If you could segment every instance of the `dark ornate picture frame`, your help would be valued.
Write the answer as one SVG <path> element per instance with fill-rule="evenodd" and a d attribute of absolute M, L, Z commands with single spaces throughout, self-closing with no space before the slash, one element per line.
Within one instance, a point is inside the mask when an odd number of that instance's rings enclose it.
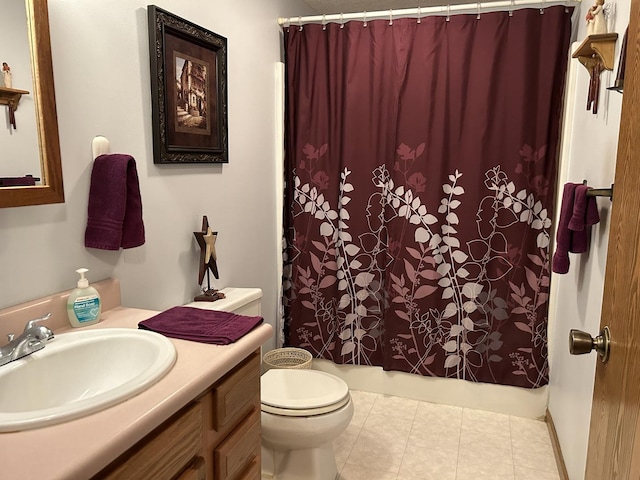
<path fill-rule="evenodd" d="M 227 98 L 227 42 L 225 38 L 153 5 L 148 5 L 151 83 L 154 164 L 228 163 Z"/>

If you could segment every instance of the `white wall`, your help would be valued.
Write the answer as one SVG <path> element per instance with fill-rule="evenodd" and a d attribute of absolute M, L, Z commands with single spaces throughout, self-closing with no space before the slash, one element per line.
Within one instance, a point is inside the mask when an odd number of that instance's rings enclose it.
<path fill-rule="evenodd" d="M 601 222 L 592 229 L 590 251 L 582 255 L 571 255 L 571 266 L 567 275 L 552 275 L 550 310 L 550 386 L 549 409 L 554 421 L 570 480 L 583 480 L 585 470 L 595 368 L 598 355 L 570 356 L 568 349 L 568 335 L 571 328 L 584 330 L 595 336 L 599 330 L 608 240 L 611 203 L 607 198 L 598 198 L 598 203 Z M 580 182 L 585 179 L 593 188 L 607 188 L 613 183 L 620 118 L 622 95 L 603 89 L 614 83 L 622 37 L 629 18 L 630 0 L 619 0 L 609 22 L 610 30 L 620 35 L 616 47 L 616 64 L 613 72 L 603 73 L 599 112 L 595 115 L 585 109 L 589 79 L 587 71 L 577 60 L 573 59 L 574 91 L 567 100 L 569 121 L 563 135 L 566 141 L 561 169 L 560 182 Z M 592 2 L 583 2 L 577 39 L 581 42 L 587 34 L 583 20 Z"/>
<path fill-rule="evenodd" d="M 210 225 L 219 232 L 217 247 L 220 278 L 213 286 L 260 287 L 264 292 L 263 314 L 268 322 L 275 324 L 277 293 L 275 166 L 276 64 L 280 59 L 280 32 L 277 17 L 310 13 L 301 0 L 272 0 L 268 1 L 232 0 L 204 1 L 157 0 L 158 6 L 228 38 L 229 165 L 156 166 L 152 160 L 150 81 L 146 0 L 112 0 L 104 3 L 79 0 L 49 0 L 51 36 L 66 204 L 0 209 L 0 308 L 75 287 L 77 267 L 88 267 L 90 281 L 111 277 L 120 278 L 124 305 L 159 310 L 190 301 L 198 291 L 197 280 L 199 251 L 192 232 L 201 228 L 202 215 L 208 215 Z M 95 135 L 105 135 L 111 142 L 112 151 L 128 153 L 136 158 L 142 196 L 147 240 L 143 247 L 117 252 L 86 249 L 83 243 L 92 161 L 90 143 Z"/>
<path fill-rule="evenodd" d="M 9 122 L 8 108 L 4 105 L 0 106 L 0 177 L 23 176 L 29 174 L 37 177 L 41 176 L 37 134 L 36 115 L 34 102 L 27 21 L 25 5 L 23 0 L 3 0 L 2 9 L 0 16 L 0 63 L 5 62 L 10 66 L 12 74 L 12 88 L 31 92 L 22 96 L 15 114 L 17 128 L 13 129 Z M 0 86 L 4 86 L 2 75 L 0 68 Z"/>

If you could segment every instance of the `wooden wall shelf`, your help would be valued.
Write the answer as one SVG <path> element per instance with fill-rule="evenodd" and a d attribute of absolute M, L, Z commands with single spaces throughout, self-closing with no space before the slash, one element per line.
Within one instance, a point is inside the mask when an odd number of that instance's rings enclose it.
<path fill-rule="evenodd" d="M 29 91 L 22 90 L 10 88 L 0 87 L 0 105 L 8 105 L 12 107 L 14 112 L 18 107 L 18 105 L 22 95 L 26 95 L 30 93 Z"/>
<path fill-rule="evenodd" d="M 590 73 L 593 69 L 594 65 L 599 64 L 606 70 L 613 70 L 615 45 L 618 37 L 618 33 L 609 33 L 605 34 L 595 34 L 587 36 L 580 46 L 576 50 L 571 57 L 576 58 L 585 66 Z"/>

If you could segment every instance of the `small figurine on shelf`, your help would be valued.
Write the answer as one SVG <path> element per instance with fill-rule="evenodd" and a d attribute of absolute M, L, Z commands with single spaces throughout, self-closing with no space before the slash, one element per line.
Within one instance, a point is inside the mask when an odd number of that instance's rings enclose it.
<path fill-rule="evenodd" d="M 605 17 L 605 11 L 604 0 L 596 0 L 595 5 L 590 8 L 586 16 L 587 28 L 587 35 L 599 34 L 603 34 L 607 33 L 607 25 Z"/>
<path fill-rule="evenodd" d="M 5 62 L 2 63 L 3 79 L 4 87 L 7 88 L 12 88 L 12 74 L 9 65 Z"/>
<path fill-rule="evenodd" d="M 200 285 L 202 285 L 206 271 L 207 283 L 207 288 L 202 289 L 203 293 L 194 297 L 194 301 L 215 301 L 219 299 L 225 298 L 225 294 L 218 290 L 211 288 L 210 277 L 210 271 L 214 273 L 215 279 L 219 278 L 216 260 L 217 256 L 215 248 L 215 243 L 218 232 L 213 232 L 208 223 L 207 216 L 203 216 L 202 229 L 200 232 L 193 232 L 201 249 L 198 280 Z"/>

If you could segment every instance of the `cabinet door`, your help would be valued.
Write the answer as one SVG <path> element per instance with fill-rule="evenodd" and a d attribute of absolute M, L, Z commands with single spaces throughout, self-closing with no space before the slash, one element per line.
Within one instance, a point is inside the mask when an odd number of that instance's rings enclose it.
<path fill-rule="evenodd" d="M 261 480 L 261 470 L 260 459 L 256 457 L 252 462 L 235 480 Z"/>
<path fill-rule="evenodd" d="M 203 415 L 200 401 L 194 403 L 159 427 L 153 432 L 109 467 L 95 477 L 96 479 L 117 480 L 171 480 L 183 471 L 185 467 L 201 451 L 202 433 L 202 421 Z"/>
<path fill-rule="evenodd" d="M 254 462 L 259 465 L 261 444 L 260 433 L 260 412 L 256 411 L 242 422 L 214 451 L 214 476 L 215 480 L 234 480 L 241 477 Z"/>
<path fill-rule="evenodd" d="M 217 432 L 232 423 L 243 411 L 247 411 L 247 407 L 254 397 L 259 394 L 260 382 L 260 355 L 255 352 L 249 356 L 242 366 L 238 368 L 232 373 L 225 377 L 223 381 L 212 389 L 213 401 L 213 427 Z"/>

